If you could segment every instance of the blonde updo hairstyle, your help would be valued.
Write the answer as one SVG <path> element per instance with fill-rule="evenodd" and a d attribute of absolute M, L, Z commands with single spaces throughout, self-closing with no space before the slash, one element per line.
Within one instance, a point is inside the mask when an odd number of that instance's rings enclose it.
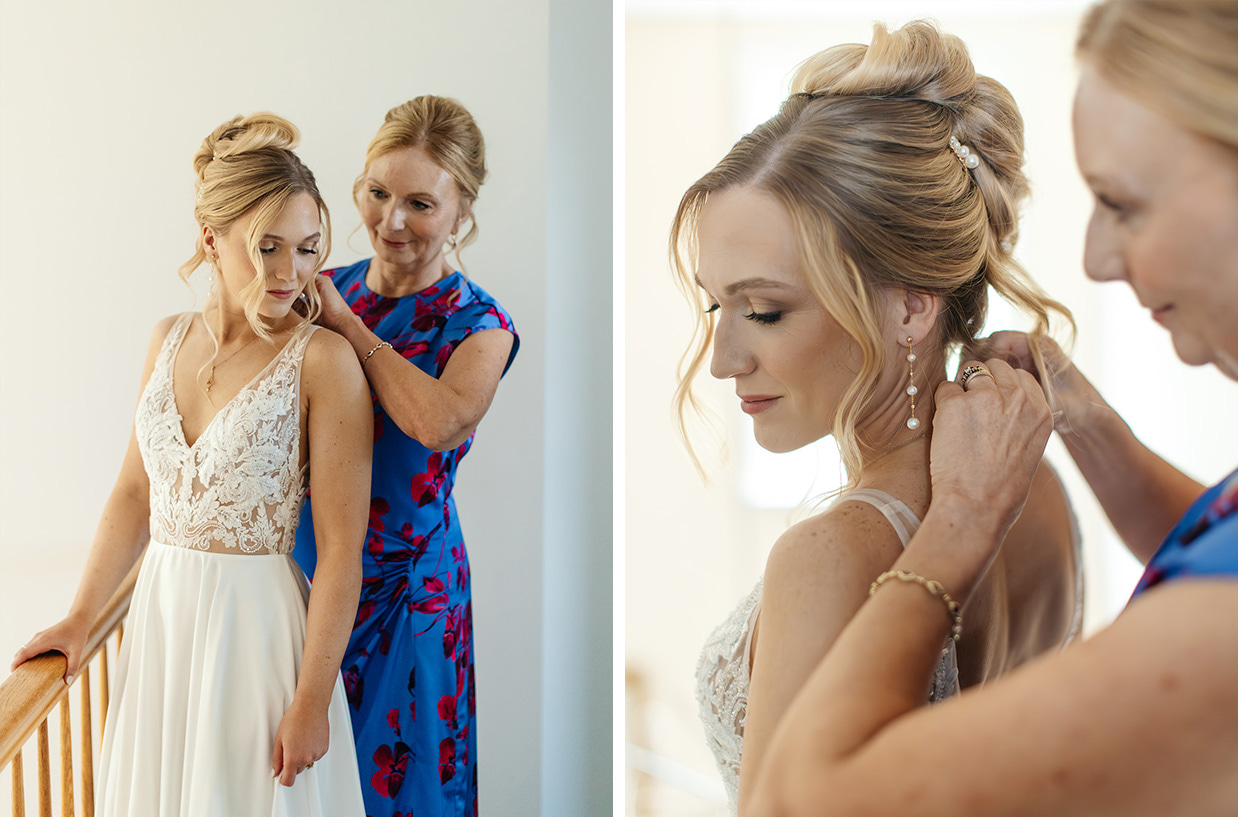
<path fill-rule="evenodd" d="M 455 248 L 457 260 L 461 249 L 474 241 L 478 232 L 472 206 L 487 175 L 484 138 L 470 112 L 455 99 L 424 94 L 391 109 L 366 151 L 364 170 L 354 183 L 354 200 L 359 196 L 373 161 L 393 151 L 421 147 L 437 165 L 446 171 L 456 184 L 465 216 L 469 219 L 469 228 L 465 235 L 457 240 Z"/>
<path fill-rule="evenodd" d="M 704 295 L 695 284 L 696 225 L 710 194 L 733 187 L 751 187 L 772 196 L 784 206 L 794 227 L 806 283 L 830 315 L 856 343 L 863 357 L 860 370 L 840 401 L 832 427 L 852 488 L 859 478 L 862 452 L 855 428 L 874 400 L 878 383 L 888 364 L 879 294 L 885 288 L 899 288 L 939 296 L 941 304 L 935 332 L 916 353 L 930 365 L 943 364 L 948 350 L 971 343 L 986 319 L 988 286 L 1033 317 L 1037 334 L 1047 333 L 1051 311 L 1072 321 L 1064 306 L 1044 295 L 1010 254 L 1018 235 L 1018 208 L 1029 192 L 1023 167 L 1023 121 L 1010 93 L 999 82 L 976 73 L 963 41 L 919 20 L 893 32 L 877 23 L 871 45 L 843 44 L 813 55 L 796 69 L 790 94 L 777 115 L 741 139 L 721 162 L 684 193 L 670 231 L 671 258 L 680 287 L 699 310 L 694 337 L 680 364 L 675 404 L 685 441 L 688 412 L 701 413 L 691 383 L 706 362 L 714 332 Z M 979 156 L 979 165 L 969 171 L 949 146 L 953 136 Z"/>
<path fill-rule="evenodd" d="M 330 253 L 330 229 L 328 209 L 317 187 L 313 174 L 293 151 L 299 140 L 299 131 L 290 121 L 270 113 L 258 113 L 248 116 L 237 116 L 219 126 L 205 139 L 193 157 L 197 194 L 194 215 L 199 225 L 210 226 L 218 235 L 225 235 L 238 220 L 252 211 L 254 215 L 245 238 L 250 257 L 256 270 L 264 269 L 259 243 L 289 200 L 302 193 L 310 195 L 317 205 L 322 228 L 316 273 Z M 257 313 L 265 293 L 265 280 L 258 274 L 239 294 L 247 321 L 258 336 L 269 341 L 272 336 Z M 204 236 L 199 232 L 194 254 L 178 271 L 185 282 L 207 259 Z M 321 313 L 321 302 L 316 287 L 311 284 L 304 291 L 306 311 L 302 322 L 312 322 Z M 214 293 L 208 298 L 207 310 L 215 303 L 217 297 Z"/>
<path fill-rule="evenodd" d="M 1109 0 L 1091 8 L 1084 20 L 1077 45 L 1078 57 L 1091 63 L 1115 87 L 1168 117 L 1180 126 L 1238 151 L 1238 2 L 1229 0 Z"/>

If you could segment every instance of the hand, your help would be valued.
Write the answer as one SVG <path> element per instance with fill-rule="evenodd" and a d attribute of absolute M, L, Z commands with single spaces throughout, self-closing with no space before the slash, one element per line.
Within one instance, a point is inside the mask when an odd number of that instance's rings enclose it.
<path fill-rule="evenodd" d="M 324 755 L 329 747 L 329 725 L 326 708 L 312 708 L 303 706 L 295 699 L 282 718 L 275 737 L 272 762 L 273 776 L 278 777 L 281 785 L 291 787 L 295 781 L 295 777 Z"/>
<path fill-rule="evenodd" d="M 976 360 L 964 361 L 959 372 L 976 365 L 984 365 L 992 375 L 977 374 L 968 383 L 966 392 L 957 382 L 943 382 L 937 387 L 930 460 L 933 501 L 958 499 L 976 521 L 992 520 L 999 534 L 996 545 L 1020 513 L 1052 428 L 1049 408 L 1039 385 L 1028 371 L 1014 368 L 994 357 L 983 364 Z"/>
<path fill-rule="evenodd" d="M 61 652 L 66 658 L 66 668 L 64 678 L 66 685 L 71 684 L 78 671 L 90 629 L 89 624 L 71 615 L 55 625 L 36 634 L 27 644 L 17 651 L 10 668 L 11 672 L 28 660 L 49 651 Z"/>
<path fill-rule="evenodd" d="M 1096 417 L 1098 410 L 1109 410 L 1108 405 L 1095 388 L 1073 364 L 1063 351 L 1052 339 L 1043 336 L 1037 339 L 1047 373 L 1040 372 L 1032 352 L 1033 338 L 1026 333 L 1013 331 L 1000 331 L 986 338 L 977 340 L 964 354 L 979 358 L 1000 357 L 1014 368 L 1029 372 L 1041 385 L 1049 402 L 1054 421 L 1054 428 L 1061 434 L 1082 434 Z"/>
<path fill-rule="evenodd" d="M 317 322 L 326 328 L 339 332 L 344 322 L 353 318 L 353 313 L 338 291 L 331 279 L 319 274 L 313 280 L 322 301 L 322 310 Z"/>

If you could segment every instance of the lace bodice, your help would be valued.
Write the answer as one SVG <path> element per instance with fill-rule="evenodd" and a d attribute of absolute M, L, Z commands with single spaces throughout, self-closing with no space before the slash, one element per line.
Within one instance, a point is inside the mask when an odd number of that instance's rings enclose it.
<path fill-rule="evenodd" d="M 761 608 L 763 576 L 751 591 L 713 632 L 704 645 L 696 672 L 696 696 L 707 743 L 714 756 L 727 793 L 731 814 L 737 811 L 739 774 L 750 679 L 750 656 L 752 632 Z M 905 548 L 920 521 L 904 503 L 881 491 L 863 489 L 850 492 L 840 499 L 866 501 L 879 509 L 894 528 Z M 932 702 L 943 700 L 959 691 L 957 661 L 953 642 L 949 642 L 936 669 L 928 700 Z"/>
<path fill-rule="evenodd" d="M 150 537 L 166 544 L 193 549 L 248 554 L 291 553 L 308 482 L 308 466 L 300 467 L 300 372 L 306 346 L 315 326 L 304 326 L 260 373 L 217 413 L 191 447 L 186 441 L 172 381 L 175 359 L 194 315 L 188 312 L 177 319 L 164 342 L 138 406 L 135 421 L 137 439 L 150 484 Z"/>

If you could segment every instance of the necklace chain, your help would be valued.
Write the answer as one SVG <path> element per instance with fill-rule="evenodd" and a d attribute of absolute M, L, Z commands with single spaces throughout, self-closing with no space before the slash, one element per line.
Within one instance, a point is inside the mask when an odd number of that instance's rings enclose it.
<path fill-rule="evenodd" d="M 905 440 L 889 447 L 885 449 L 875 457 L 864 464 L 866 468 L 870 466 L 886 456 L 920 439 L 925 438 L 928 434 L 928 428 Z"/>
<path fill-rule="evenodd" d="M 223 359 L 216 361 L 211 364 L 209 373 L 204 385 L 204 390 L 208 395 L 214 384 L 214 374 L 217 367 L 222 365 L 237 355 L 256 339 L 256 334 Z"/>

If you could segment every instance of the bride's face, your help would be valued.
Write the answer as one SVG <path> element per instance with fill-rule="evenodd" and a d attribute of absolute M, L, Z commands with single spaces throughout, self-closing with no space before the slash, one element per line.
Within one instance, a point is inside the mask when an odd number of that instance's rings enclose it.
<path fill-rule="evenodd" d="M 772 452 L 792 451 L 831 433 L 833 416 L 845 388 L 853 381 L 859 366 L 859 348 L 830 316 L 808 287 L 801 267 L 793 223 L 784 207 L 768 193 L 741 186 L 710 195 L 701 213 L 697 229 L 699 252 L 697 280 L 710 299 L 714 330 L 711 372 L 717 378 L 733 378 L 743 411 L 753 417 L 756 441 Z"/>

